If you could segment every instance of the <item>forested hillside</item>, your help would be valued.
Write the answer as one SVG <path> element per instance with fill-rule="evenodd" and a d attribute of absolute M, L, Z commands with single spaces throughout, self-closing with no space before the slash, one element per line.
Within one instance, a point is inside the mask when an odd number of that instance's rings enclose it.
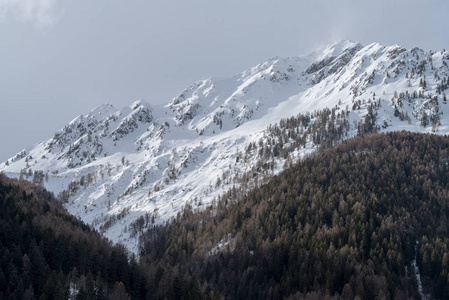
<path fill-rule="evenodd" d="M 352 299 L 357 295 L 362 299 L 419 299 L 426 294 L 435 299 L 449 299 L 449 258 L 448 254 L 449 236 L 449 137 L 401 132 L 358 137 L 347 141 L 314 157 L 307 159 L 288 169 L 265 185 L 245 195 L 245 191 L 234 189 L 221 198 L 216 204 L 201 212 L 194 213 L 188 208 L 165 228 L 158 227 L 146 233 L 146 263 L 152 264 L 158 263 L 163 270 L 174 268 L 182 274 L 198 277 L 206 294 L 213 298 L 220 296 L 229 299 L 315 299 L 319 298 Z"/>
<path fill-rule="evenodd" d="M 138 263 L 121 245 L 113 245 L 83 223 L 66 212 L 50 193 L 27 182 L 0 177 L 0 299 L 283 299 L 383 299 L 420 299 L 424 294 L 436 299 L 449 299 L 448 217 L 449 213 L 449 137 L 401 132 L 357 137 L 296 164 L 252 192 L 236 188 L 231 190 L 214 204 L 201 211 L 194 212 L 188 207 L 172 222 L 165 226 L 155 226 L 142 236 L 146 251 Z"/>
<path fill-rule="evenodd" d="M 171 272 L 158 273 L 158 280 L 164 282 L 164 286 L 158 287 L 152 284 L 151 278 L 155 277 L 157 269 L 153 270 L 151 265 L 143 266 L 139 265 L 134 256 L 130 257 L 126 249 L 119 245 L 114 246 L 97 233 L 90 230 L 88 226 L 69 214 L 49 192 L 28 182 L 9 179 L 0 174 L 0 299 L 147 299 L 152 299 L 158 295 L 165 295 L 171 298 L 177 285 L 187 283 L 186 291 L 194 290 L 189 295 L 199 295 L 198 283 L 194 279 L 190 280 Z"/>

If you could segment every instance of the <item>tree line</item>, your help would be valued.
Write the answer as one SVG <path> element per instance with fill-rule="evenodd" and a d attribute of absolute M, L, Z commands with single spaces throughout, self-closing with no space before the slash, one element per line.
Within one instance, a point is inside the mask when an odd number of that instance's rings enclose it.
<path fill-rule="evenodd" d="M 244 190 L 231 190 L 214 205 L 201 212 L 193 212 L 188 207 L 171 223 L 164 227 L 154 227 L 146 233 L 145 260 L 148 264 L 158 263 L 163 269 L 175 268 L 182 274 L 198 278 L 202 291 L 208 296 L 229 299 L 353 299 L 357 296 L 361 299 L 419 299 L 418 280 L 422 284 L 424 291 L 435 299 L 447 299 L 449 295 L 448 223 L 449 211 L 449 137 L 401 132 L 357 137 L 296 164 L 257 189 L 246 194 Z M 415 275 L 418 269 L 420 278 Z"/>
<path fill-rule="evenodd" d="M 81 221 L 63 209 L 61 202 L 46 190 L 27 181 L 10 179 L 0 173 L 0 299 L 163 299 L 162 294 L 172 299 L 181 292 L 195 296 L 200 294 L 199 289 L 194 290 L 198 283 L 195 278 L 185 277 L 174 272 L 163 272 L 152 265 L 143 265 L 121 245 L 114 245 Z M 153 277 L 165 285 L 155 285 Z"/>

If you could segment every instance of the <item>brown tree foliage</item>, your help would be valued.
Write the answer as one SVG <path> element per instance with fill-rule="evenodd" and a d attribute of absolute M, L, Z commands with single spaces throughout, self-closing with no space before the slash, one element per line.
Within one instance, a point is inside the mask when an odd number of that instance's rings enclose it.
<path fill-rule="evenodd" d="M 205 292 L 231 299 L 315 299 L 326 298 L 345 299 L 356 296 L 362 299 L 419 298 L 414 266 L 416 260 L 423 281 L 424 291 L 436 299 L 449 298 L 448 265 L 449 169 L 449 137 L 400 132 L 357 137 L 297 164 L 261 187 L 246 195 L 244 191 L 236 190 L 228 192 L 218 203 L 202 212 L 193 213 L 188 207 L 170 225 L 147 232 L 146 259 L 148 263 L 159 263 L 197 277 Z"/>

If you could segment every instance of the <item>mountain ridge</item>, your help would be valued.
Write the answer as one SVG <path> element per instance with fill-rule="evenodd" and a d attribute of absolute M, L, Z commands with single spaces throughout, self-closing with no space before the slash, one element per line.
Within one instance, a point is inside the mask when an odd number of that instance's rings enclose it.
<path fill-rule="evenodd" d="M 290 164 L 312 153 L 327 143 L 334 144 L 363 132 L 405 130 L 423 132 L 447 133 L 449 123 L 442 117 L 449 112 L 444 91 L 448 83 L 447 51 L 427 52 L 417 48 L 409 50 L 396 45 L 387 47 L 374 43 L 364 47 L 357 42 L 341 41 L 305 56 L 285 58 L 276 57 L 230 77 L 200 80 L 184 90 L 164 106 L 154 106 L 140 100 L 127 107 L 117 109 L 108 104 L 95 108 L 88 114 L 77 117 L 48 140 L 20 152 L 0 165 L 0 170 L 13 177 L 24 177 L 43 185 L 63 199 L 68 210 L 101 231 L 112 240 L 123 242 L 131 251 L 138 252 L 138 232 L 130 232 L 129 227 L 142 216 L 148 216 L 156 223 L 163 223 L 174 217 L 187 203 L 200 210 L 229 189 L 244 185 L 251 189 Z"/>

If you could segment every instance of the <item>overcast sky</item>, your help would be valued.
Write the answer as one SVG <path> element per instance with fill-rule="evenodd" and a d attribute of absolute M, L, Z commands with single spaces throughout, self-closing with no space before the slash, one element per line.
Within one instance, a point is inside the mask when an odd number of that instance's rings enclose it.
<path fill-rule="evenodd" d="M 24 148 L 51 137 L 54 133 L 79 114 L 85 114 L 98 105 L 108 102 L 120 108 L 142 98 L 151 104 L 164 104 L 195 81 L 213 76 L 225 76 L 232 75 L 275 56 L 299 56 L 338 40 L 347 39 L 361 42 L 364 46 L 376 41 L 384 45 L 398 44 L 407 48 L 418 46 L 426 50 L 440 50 L 449 47 L 449 0 L 381 0 L 365 1 L 355 0 L 315 1 L 191 0 L 161 1 L 133 0 L 0 0 L 0 161 L 4 161 Z"/>

